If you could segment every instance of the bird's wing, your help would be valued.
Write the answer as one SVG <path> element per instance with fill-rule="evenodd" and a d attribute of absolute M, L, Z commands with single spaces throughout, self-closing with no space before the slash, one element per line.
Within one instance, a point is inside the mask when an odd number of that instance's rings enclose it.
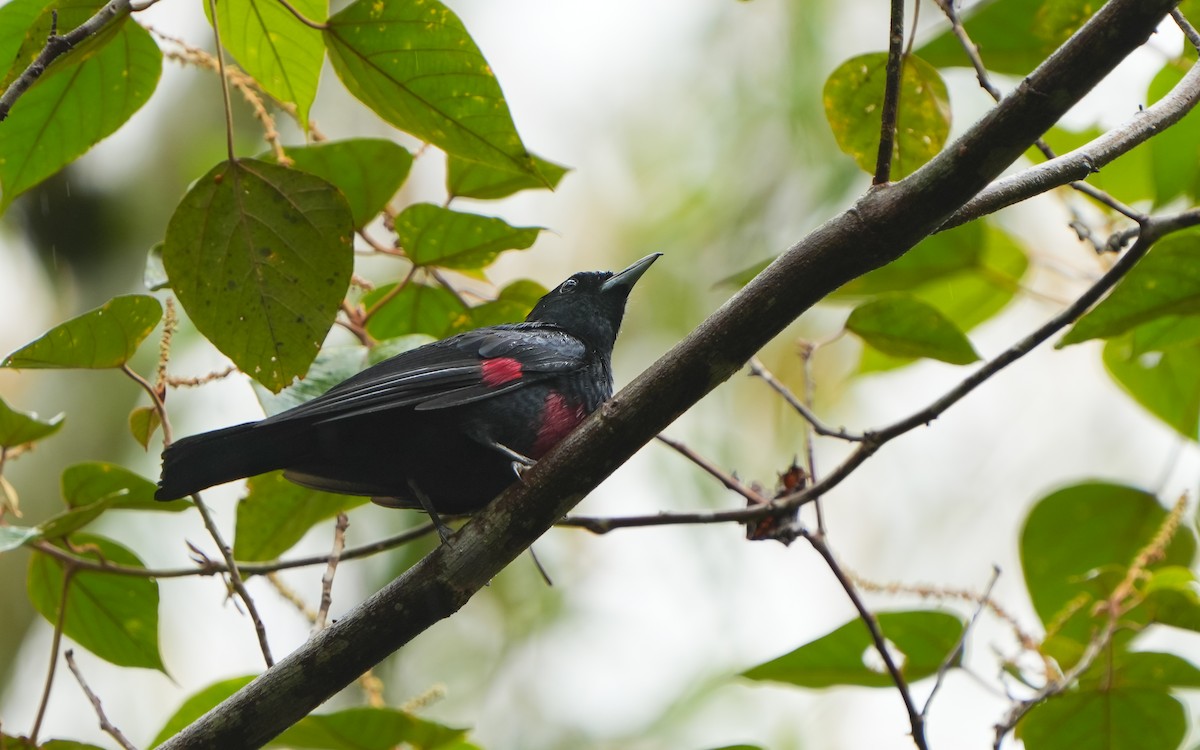
<path fill-rule="evenodd" d="M 275 423 L 301 420 L 312 423 L 323 423 L 401 407 L 429 410 L 458 406 L 490 398 L 554 376 L 578 370 L 587 364 L 587 348 L 582 342 L 557 328 L 541 325 L 519 324 L 472 331 L 402 353 L 377 364 L 344 381 L 321 396 L 266 420 Z"/>

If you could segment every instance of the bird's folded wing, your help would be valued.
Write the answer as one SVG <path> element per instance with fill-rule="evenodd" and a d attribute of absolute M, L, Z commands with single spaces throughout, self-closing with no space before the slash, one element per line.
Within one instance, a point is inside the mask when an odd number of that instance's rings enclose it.
<path fill-rule="evenodd" d="M 527 386 L 532 383 L 580 369 L 587 364 L 587 348 L 579 340 L 555 328 L 523 324 L 472 331 L 397 355 L 358 373 L 319 397 L 263 421 L 274 423 L 300 421 L 311 423 L 331 422 L 370 413 L 405 407 L 427 410 L 453 407 L 486 399 Z"/>

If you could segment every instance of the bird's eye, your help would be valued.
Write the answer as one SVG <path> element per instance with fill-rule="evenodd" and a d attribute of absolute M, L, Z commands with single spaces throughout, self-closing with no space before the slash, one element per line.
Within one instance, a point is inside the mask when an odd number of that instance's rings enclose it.
<path fill-rule="evenodd" d="M 577 286 L 578 282 L 574 278 L 570 278 L 563 282 L 560 288 L 562 292 L 566 293 L 573 292 Z"/>

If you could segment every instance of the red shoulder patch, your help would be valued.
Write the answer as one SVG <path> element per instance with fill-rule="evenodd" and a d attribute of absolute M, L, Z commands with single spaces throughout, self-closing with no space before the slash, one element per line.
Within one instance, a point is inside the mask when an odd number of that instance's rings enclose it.
<path fill-rule="evenodd" d="M 505 357 L 486 359 L 481 362 L 482 376 L 483 383 L 490 387 L 496 387 L 520 379 L 522 375 L 522 365 L 517 359 Z"/>

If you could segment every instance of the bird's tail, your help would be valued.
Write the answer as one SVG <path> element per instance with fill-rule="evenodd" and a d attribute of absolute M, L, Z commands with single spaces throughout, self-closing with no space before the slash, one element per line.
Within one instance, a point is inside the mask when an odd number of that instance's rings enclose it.
<path fill-rule="evenodd" d="M 162 473 L 155 496 L 157 500 L 164 501 L 181 498 L 212 486 L 282 468 L 286 453 L 269 430 L 255 429 L 257 423 L 247 423 L 182 439 L 168 446 L 163 453 Z"/>

